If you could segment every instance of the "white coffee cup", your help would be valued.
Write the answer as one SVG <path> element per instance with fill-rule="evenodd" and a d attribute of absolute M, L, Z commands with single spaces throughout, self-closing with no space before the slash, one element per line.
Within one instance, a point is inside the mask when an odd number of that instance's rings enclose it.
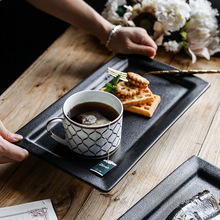
<path fill-rule="evenodd" d="M 78 92 L 68 98 L 63 105 L 63 118 L 54 118 L 48 121 L 47 126 L 47 130 L 53 139 L 64 145 L 68 146 L 72 151 L 78 155 L 82 156 L 95 158 L 100 157 L 104 157 L 113 153 L 117 150 L 120 144 L 121 138 L 122 125 L 123 113 L 123 106 L 120 100 L 115 96 L 110 93 L 102 91 L 90 90 Z M 86 125 L 78 123 L 70 119 L 68 115 L 69 111 L 75 106 L 86 102 L 96 102 L 103 103 L 112 107 L 118 112 L 118 117 L 111 121 L 106 124 L 98 125 Z M 65 139 L 62 138 L 53 133 L 51 129 L 54 123 L 59 123 L 61 122 L 64 128 L 65 134 Z"/>

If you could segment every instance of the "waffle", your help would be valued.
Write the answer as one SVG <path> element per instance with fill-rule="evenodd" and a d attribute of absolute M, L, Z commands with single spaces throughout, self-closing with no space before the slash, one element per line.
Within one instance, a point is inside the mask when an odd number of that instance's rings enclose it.
<path fill-rule="evenodd" d="M 140 104 L 133 106 L 135 105 L 131 106 L 126 106 L 123 108 L 127 111 L 131 112 L 145 116 L 150 117 L 152 117 L 155 111 L 161 100 L 160 96 L 156 95 L 153 95 L 154 99 L 152 102 L 149 102 L 144 104 Z"/>
<path fill-rule="evenodd" d="M 138 105 L 138 104 L 142 104 L 150 102 L 153 102 L 154 100 L 154 98 L 152 93 L 149 88 L 144 88 L 146 89 L 140 90 L 139 94 L 135 95 L 131 97 L 121 97 L 121 96 L 116 94 L 116 95 L 120 100 L 122 103 L 124 107 Z"/>
<path fill-rule="evenodd" d="M 115 86 L 116 86 L 117 91 L 113 94 L 119 98 L 123 105 L 124 109 L 124 110 L 128 111 L 145 116 L 150 117 L 152 117 L 155 111 L 161 100 L 160 96 L 158 95 L 152 94 L 152 93 L 148 86 L 150 82 L 145 78 L 138 74 L 132 72 L 128 72 L 127 74 L 127 78 L 128 82 L 122 81 L 118 82 Z M 105 88 L 102 88 L 101 91 L 105 91 Z"/>

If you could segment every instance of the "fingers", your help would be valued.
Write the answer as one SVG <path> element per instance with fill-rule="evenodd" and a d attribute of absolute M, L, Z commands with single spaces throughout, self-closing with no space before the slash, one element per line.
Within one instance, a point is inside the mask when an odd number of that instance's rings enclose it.
<path fill-rule="evenodd" d="M 23 137 L 21 135 L 15 134 L 7 130 L 1 121 L 0 122 L 0 163 L 6 163 L 19 162 L 23 160 L 28 157 L 29 154 L 28 151 L 15 145 L 9 142 L 15 142 L 21 140 Z"/>
<path fill-rule="evenodd" d="M 150 56 L 148 57 L 154 58 L 155 54 L 156 56 L 157 46 L 155 42 L 154 42 L 152 38 L 148 35 L 146 30 L 142 28 L 134 28 L 133 33 L 130 37 L 128 42 L 130 49 L 136 53 L 143 55 Z"/>
<path fill-rule="evenodd" d="M 152 47 L 143 45 L 136 44 L 131 42 L 129 47 L 131 52 L 133 53 L 147 56 L 153 59 L 155 57 L 156 53 L 156 49 Z"/>
<path fill-rule="evenodd" d="M 22 139 L 23 137 L 20 135 L 19 134 L 15 134 L 7 130 L 1 121 L 0 119 L 0 135 L 6 140 L 10 142 L 16 142 Z"/>
<path fill-rule="evenodd" d="M 139 44 L 149 46 L 155 49 L 155 51 L 157 50 L 157 46 L 154 40 L 147 34 L 146 30 L 141 29 L 142 31 L 142 36 L 138 37 L 140 38 L 140 42 L 137 41 L 137 43 L 141 43 Z M 135 43 L 135 38 L 134 41 Z"/>
<path fill-rule="evenodd" d="M 1 137 L 0 138 L 0 163 L 4 163 L 9 162 L 7 163 L 14 162 L 19 162 L 27 158 L 29 154 L 28 151 L 13 144 L 5 140 Z"/>
<path fill-rule="evenodd" d="M 121 28 L 114 34 L 110 43 L 111 50 L 117 53 L 132 54 L 139 54 L 147 56 L 153 59 L 156 54 L 157 48 L 156 44 L 153 40 L 148 34 L 146 30 L 142 28 L 136 27 L 125 27 Z"/>
<path fill-rule="evenodd" d="M 9 158 L 1 157 L 0 155 L 0 164 L 12 163 L 16 163 L 17 162 Z"/>

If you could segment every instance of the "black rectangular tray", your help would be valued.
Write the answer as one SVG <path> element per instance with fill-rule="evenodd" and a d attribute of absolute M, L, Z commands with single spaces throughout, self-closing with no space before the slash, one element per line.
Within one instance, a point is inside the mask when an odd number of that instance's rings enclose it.
<path fill-rule="evenodd" d="M 179 206 L 179 204 L 184 202 L 190 199 L 195 195 L 205 190 L 209 190 L 213 194 L 218 202 L 220 198 L 220 169 L 211 164 L 197 156 L 193 156 L 185 162 L 166 178 L 157 186 L 144 197 L 123 215 L 119 220 L 128 220 L 133 219 L 138 220 L 142 219 L 153 220 L 165 220 L 173 210 Z"/>
<path fill-rule="evenodd" d="M 23 140 L 17 143 L 20 147 L 26 148 L 29 152 L 61 169 L 62 170 L 101 191 L 107 192 L 111 190 L 156 142 L 179 117 L 188 109 L 209 86 L 209 83 L 197 77 L 191 76 L 184 77 L 179 75 L 172 76 L 164 75 L 148 75 L 147 78 L 150 82 L 149 87 L 154 94 L 160 95 L 162 100 L 152 118 L 149 118 L 124 111 L 121 147 L 109 158 L 118 165 L 103 177 L 100 177 L 90 171 L 91 168 L 101 160 L 82 159 L 76 156 L 66 147 L 61 145 L 53 140 L 47 133 L 46 128 L 46 122 L 53 117 L 62 117 L 62 111 L 61 109 L 64 102 L 70 95 L 82 90 L 97 90 L 105 86 L 106 83 L 111 81 L 114 78 L 108 74 L 107 69 L 109 67 L 123 71 L 131 71 L 142 74 L 149 71 L 156 70 L 167 70 L 175 68 L 157 61 L 142 56 L 132 55 L 126 56 L 118 55 L 105 64 L 81 83 L 75 87 L 53 104 L 17 132 L 24 136 Z M 62 130 L 58 125 L 55 132 Z"/>

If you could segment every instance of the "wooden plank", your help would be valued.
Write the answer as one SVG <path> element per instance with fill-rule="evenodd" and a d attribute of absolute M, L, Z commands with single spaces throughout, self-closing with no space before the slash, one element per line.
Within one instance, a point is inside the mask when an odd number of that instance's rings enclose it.
<path fill-rule="evenodd" d="M 220 127 L 219 129 L 220 121 L 220 107 L 219 105 L 215 115 L 215 116 L 211 125 L 208 133 L 204 142 L 200 153 L 198 154 L 202 157 L 211 163 L 218 167 L 220 167 Z"/>

